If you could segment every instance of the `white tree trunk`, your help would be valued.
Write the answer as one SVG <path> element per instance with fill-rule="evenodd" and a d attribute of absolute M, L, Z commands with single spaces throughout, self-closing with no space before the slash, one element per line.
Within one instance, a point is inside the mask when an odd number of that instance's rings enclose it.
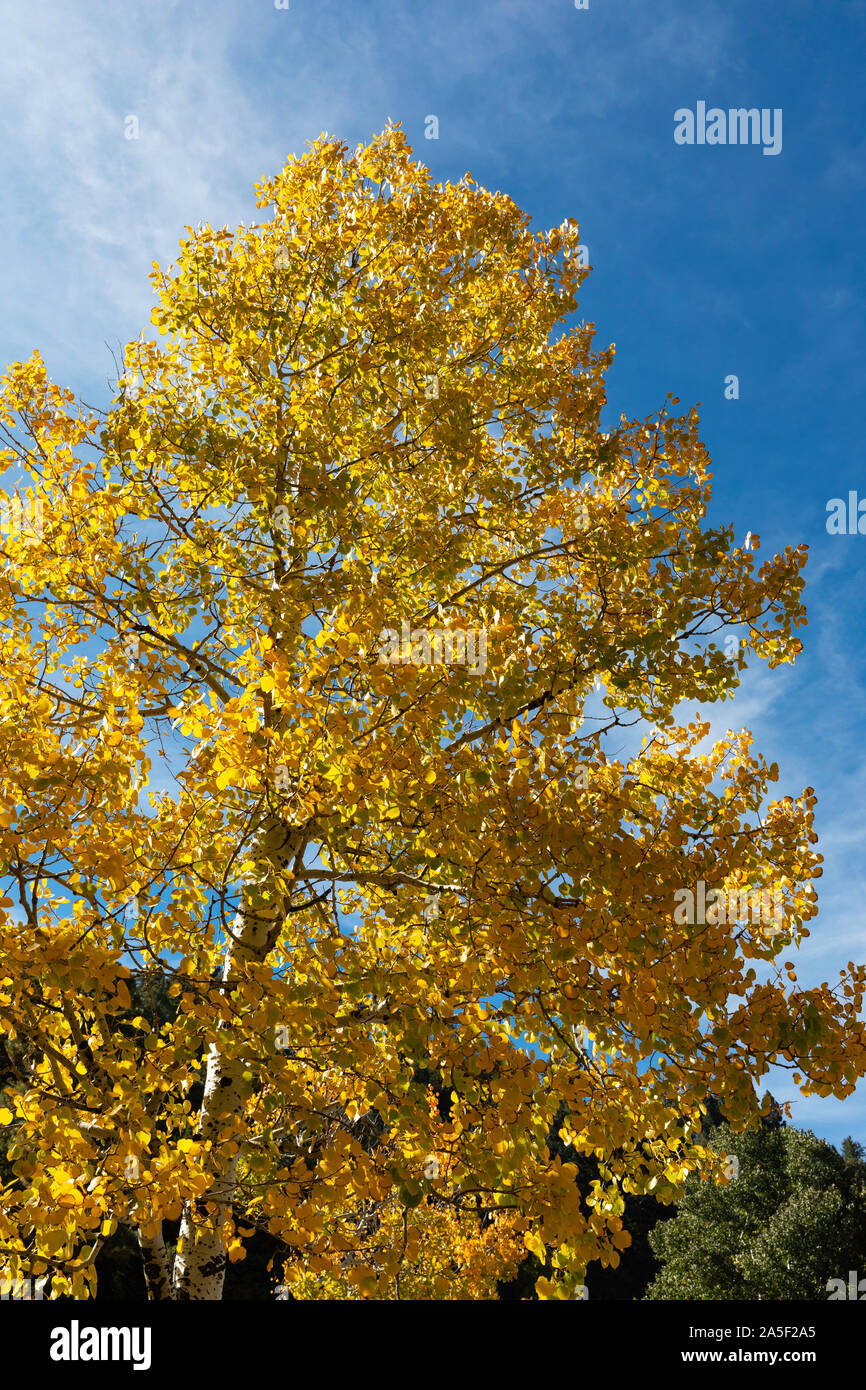
<path fill-rule="evenodd" d="M 226 1056 L 219 1037 L 234 1025 L 219 1020 L 216 1039 L 210 1046 L 197 1138 L 212 1141 L 212 1148 L 205 1158 L 205 1167 L 212 1184 L 199 1200 L 185 1202 L 172 1280 L 175 1300 L 221 1301 L 227 1259 L 223 1236 L 223 1222 L 230 1211 L 235 1191 L 238 1155 L 224 1153 L 226 1142 L 235 1136 L 237 1118 L 249 1094 L 251 1084 L 242 1080 L 242 1063 Z M 239 967 L 246 961 L 264 961 L 279 936 L 280 919 L 257 912 L 243 901 L 232 926 L 233 938 L 227 947 L 221 990 L 226 995 L 238 980 Z M 292 864 L 304 845 L 304 831 L 272 818 L 264 828 L 250 857 L 263 864 L 284 868 Z"/>
<path fill-rule="evenodd" d="M 154 1237 L 144 1237 L 140 1227 L 135 1228 L 142 1256 L 147 1291 L 148 1301 L 160 1301 L 171 1300 L 173 1296 L 167 1254 L 161 1227 Z"/>

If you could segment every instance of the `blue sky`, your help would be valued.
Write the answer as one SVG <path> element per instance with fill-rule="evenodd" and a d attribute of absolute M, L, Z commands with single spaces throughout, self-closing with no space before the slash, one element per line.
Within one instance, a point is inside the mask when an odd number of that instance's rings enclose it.
<path fill-rule="evenodd" d="M 762 553 L 808 541 L 806 650 L 793 668 L 751 670 L 735 701 L 712 710 L 714 730 L 748 725 L 766 759 L 780 763 L 782 795 L 814 785 L 824 864 L 820 916 L 799 958 L 802 984 L 835 978 L 848 960 L 866 957 L 866 658 L 866 537 L 827 535 L 827 502 L 857 489 L 866 498 L 861 409 L 866 375 L 863 260 L 866 118 L 862 65 L 866 27 L 865 0 L 591 0 L 586 11 L 565 0 L 295 0 L 283 11 L 267 0 L 154 0 L 137 5 L 71 0 L 27 4 L 0 3 L 0 99 L 4 201 L 0 230 L 0 355 L 4 364 L 40 350 L 53 377 L 94 404 L 106 405 L 115 368 L 109 351 L 149 326 L 151 262 L 171 263 L 186 224 L 234 225 L 255 220 L 253 186 L 324 130 L 354 145 L 397 120 L 436 179 L 455 180 L 468 170 L 479 183 L 505 191 L 542 226 L 576 218 L 594 270 L 581 292 L 580 316 L 597 323 L 596 347 L 616 342 L 617 359 L 608 379 L 611 420 L 654 412 L 670 390 L 686 408 L 701 401 L 702 433 L 716 471 L 710 522 L 760 534 Z M 676 145 L 674 111 L 706 107 L 782 109 L 782 151 L 766 157 L 760 145 Z M 848 1132 L 866 1141 L 866 1086 L 846 1102 L 802 1098 L 781 1078 L 775 1093 L 794 1100 L 794 1120 L 837 1142 Z M 727 375 L 739 377 L 739 400 L 724 399 Z M 123 138 L 129 115 L 138 118 L 139 139 Z M 439 118 L 439 139 L 424 138 L 429 115 Z"/>

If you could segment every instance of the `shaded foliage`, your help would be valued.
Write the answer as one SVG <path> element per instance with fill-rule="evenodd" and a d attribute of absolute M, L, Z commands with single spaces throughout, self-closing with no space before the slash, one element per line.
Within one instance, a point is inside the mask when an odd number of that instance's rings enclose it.
<path fill-rule="evenodd" d="M 674 1219 L 650 1232 L 649 1243 L 662 1268 L 647 1290 L 647 1299 L 818 1300 L 828 1297 L 828 1280 L 847 1277 L 851 1269 L 866 1269 L 866 1175 L 861 1146 L 847 1139 L 841 1153 L 809 1131 L 781 1125 L 769 1125 L 736 1134 L 725 1124 L 712 1131 L 711 1146 L 718 1152 L 736 1156 L 738 1173 L 722 1185 L 690 1179 Z"/>

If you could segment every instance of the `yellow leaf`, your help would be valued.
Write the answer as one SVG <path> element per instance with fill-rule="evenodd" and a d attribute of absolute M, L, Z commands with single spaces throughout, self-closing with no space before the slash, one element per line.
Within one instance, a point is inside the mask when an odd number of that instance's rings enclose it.
<path fill-rule="evenodd" d="M 546 1258 L 546 1252 L 545 1245 L 535 1232 L 529 1231 L 524 1234 L 524 1244 L 527 1249 L 538 1257 L 543 1262 Z"/>

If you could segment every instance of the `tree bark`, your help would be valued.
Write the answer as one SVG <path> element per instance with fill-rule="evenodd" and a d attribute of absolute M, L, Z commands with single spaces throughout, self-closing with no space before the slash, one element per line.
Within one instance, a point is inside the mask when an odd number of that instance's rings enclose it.
<path fill-rule="evenodd" d="M 196 1138 L 203 1142 L 210 1140 L 213 1146 L 205 1156 L 205 1169 L 211 1182 L 208 1190 L 200 1198 L 185 1202 L 172 1278 L 174 1299 L 181 1301 L 221 1301 L 227 1260 L 222 1227 L 233 1203 L 239 1154 L 225 1154 L 225 1143 L 235 1135 L 236 1118 L 248 1096 L 251 1083 L 243 1082 L 242 1064 L 226 1054 L 219 1037 L 233 1027 L 232 1023 L 219 1020 L 216 1039 L 210 1045 L 203 1098 Z M 278 938 L 282 919 L 253 909 L 243 898 L 233 923 L 231 939 L 226 952 L 221 992 L 228 995 L 239 980 L 244 963 L 264 961 Z M 304 829 L 272 818 L 263 827 L 251 857 L 263 865 L 283 869 L 293 864 L 306 843 Z"/>
<path fill-rule="evenodd" d="M 148 1300 L 153 1301 L 171 1300 L 173 1296 L 171 1278 L 161 1224 L 155 1237 L 145 1237 L 140 1227 L 137 1228 L 137 1236 L 142 1256 Z"/>

